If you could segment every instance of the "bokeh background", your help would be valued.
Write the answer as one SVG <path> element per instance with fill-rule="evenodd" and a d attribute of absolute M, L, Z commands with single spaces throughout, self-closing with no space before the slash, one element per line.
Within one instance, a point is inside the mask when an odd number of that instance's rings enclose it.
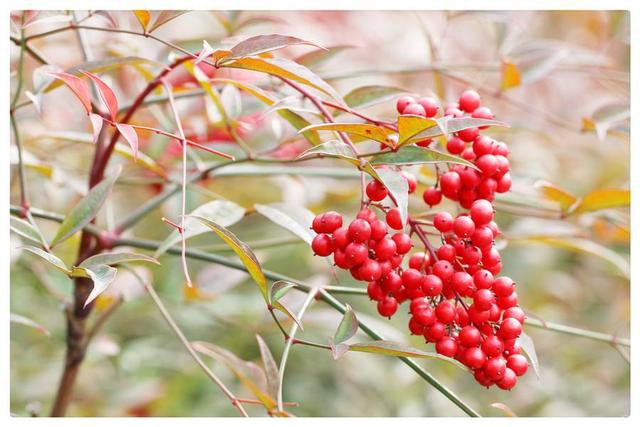
<path fill-rule="evenodd" d="M 560 219 L 560 206 L 544 194 L 544 181 L 580 197 L 596 189 L 629 189 L 629 14 L 623 11 L 439 12 L 384 11 L 222 12 L 192 11 L 157 29 L 157 36 L 194 51 L 201 47 L 203 38 L 213 45 L 224 38 L 273 33 L 297 36 L 336 50 L 335 56 L 313 69 L 343 94 L 356 87 L 370 84 L 389 85 L 452 102 L 468 86 L 477 89 L 498 118 L 512 127 L 489 132 L 510 145 L 514 187 L 509 195 L 498 199 L 498 222 L 505 233 L 502 273 L 516 279 L 521 304 L 532 317 L 624 337 L 629 337 L 629 207 L 602 210 Z M 233 416 L 237 414 L 189 356 L 129 272 L 122 271 L 102 304 L 121 291 L 128 296 L 95 340 L 82 367 L 70 415 Z M 501 401 L 520 416 L 623 416 L 629 413 L 630 366 L 626 347 L 619 350 L 602 342 L 526 326 L 536 346 L 541 372 L 539 380 L 531 370 L 511 392 L 481 388 L 468 374 L 439 361 L 419 362 L 432 374 L 485 416 L 506 415 L 490 404 Z M 284 398 L 300 405 L 289 409 L 297 416 L 461 416 L 462 412 L 395 358 L 351 353 L 335 362 L 325 350 L 295 346 L 285 374 Z M 189 339 L 213 342 L 246 360 L 261 361 L 255 335 L 261 334 L 279 361 L 283 340 L 247 274 L 220 266 L 192 260 L 190 268 L 200 294 L 185 292 L 179 258 L 165 255 L 157 268 L 135 267 L 155 288 Z M 12 233 L 10 312 L 26 316 L 49 329 L 50 337 L 18 323 L 11 326 L 11 412 L 18 415 L 48 412 L 62 366 L 66 327 L 57 294 L 70 295 L 71 281 L 16 247 L 26 243 Z M 27 174 L 33 206 L 55 212 L 67 212 L 85 190 L 92 146 L 72 141 L 90 132 L 80 105 L 66 89 L 45 94 L 42 117 L 29 105 L 16 114 L 28 156 Z M 254 203 L 289 202 L 319 212 L 330 208 L 351 216 L 357 211 L 359 180 L 306 174 L 229 174 L 208 180 L 188 192 L 189 209 L 221 196 L 250 209 Z M 326 263 L 314 257 L 304 242 L 254 212 L 230 229 L 255 249 L 264 267 L 316 285 L 332 283 Z M 166 63 L 169 49 L 143 37 L 95 31 L 82 31 L 90 59 L 138 56 Z M 97 222 L 106 226 L 158 192 L 148 173 L 123 159 L 124 176 Z M 252 147 L 266 148 L 295 137 L 295 131 L 272 114 L 252 116 L 259 106 L 242 97 L 242 117 L 247 117 L 245 138 Z M 84 62 L 76 33 L 68 31 L 32 41 L 33 49 L 64 70 Z M 423 348 L 422 341 L 406 334 L 407 314 L 401 312 L 390 321 L 377 316 L 374 305 L 363 297 L 341 297 L 389 338 Z M 124 104 L 144 88 L 147 67 L 126 65 L 104 73 Z M 317 301 L 304 318 L 304 338 L 325 342 L 340 321 L 340 314 Z M 177 197 L 150 214 L 130 235 L 160 241 L 170 232 L 160 217 L 176 218 L 180 210 Z M 143 150 L 167 169 L 180 166 L 175 145 L 147 134 L 142 141 Z M 207 134 L 209 128 L 202 98 L 179 100 L 186 126 L 194 133 Z M 167 110 L 155 105 L 136 115 L 137 124 L 166 124 Z M 250 396 L 225 365 L 212 361 L 209 366 L 241 396 Z M 193 239 L 189 246 L 231 256 L 220 241 L 211 235 Z M 119 28 L 140 30 L 131 11 L 111 12 Z M 41 65 L 27 57 L 25 65 L 26 89 L 33 89 Z M 79 241 L 74 237 L 55 252 L 67 262 L 73 263 Z M 392 100 L 367 110 L 370 115 L 393 119 L 395 104 Z M 58 28 L 64 23 L 44 22 L 29 27 L 27 35 Z M 11 203 L 19 202 L 14 154 L 12 150 Z M 290 291 L 284 302 L 296 312 L 305 295 Z M 291 59 L 308 52 L 311 48 L 296 46 L 278 53 Z M 420 189 L 434 177 L 428 168 L 409 168 L 422 177 Z M 186 72 L 172 73 L 173 85 L 190 87 Z M 232 74 L 261 84 L 273 82 L 255 74 Z M 38 221 L 47 236 L 55 235 L 56 223 Z M 107 27 L 105 17 L 93 16 L 86 24 Z M 418 195 L 409 208 L 416 213 L 425 209 Z M 337 168 L 345 165 L 327 160 L 308 164 Z M 11 45 L 12 74 L 18 60 L 18 47 Z M 249 406 L 252 415 L 264 415 L 263 408 Z M 510 82 L 516 69 L 520 83 Z"/>

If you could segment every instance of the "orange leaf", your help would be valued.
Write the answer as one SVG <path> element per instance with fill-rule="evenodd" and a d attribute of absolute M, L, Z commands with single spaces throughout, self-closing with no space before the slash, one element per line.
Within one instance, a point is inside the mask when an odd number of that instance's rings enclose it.
<path fill-rule="evenodd" d="M 133 11 L 140 24 L 145 32 L 149 23 L 151 16 L 150 12 L 147 10 L 135 10 Z"/>
<path fill-rule="evenodd" d="M 503 59 L 501 66 L 502 79 L 501 82 L 501 89 L 504 90 L 514 87 L 520 86 L 521 82 L 521 75 L 519 70 L 517 66 L 508 59 Z"/>

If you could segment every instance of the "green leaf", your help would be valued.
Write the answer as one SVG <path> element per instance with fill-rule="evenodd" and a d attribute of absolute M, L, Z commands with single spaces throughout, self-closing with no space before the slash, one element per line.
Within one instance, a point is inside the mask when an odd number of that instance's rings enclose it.
<path fill-rule="evenodd" d="M 361 109 L 365 108 L 394 99 L 400 94 L 407 93 L 407 91 L 403 89 L 389 86 L 372 85 L 370 86 L 364 86 L 354 89 L 344 96 L 345 103 L 350 107 L 354 109 L 358 108 Z"/>
<path fill-rule="evenodd" d="M 91 256 L 83 261 L 79 266 L 80 267 L 90 268 L 90 267 L 103 264 L 106 265 L 113 265 L 123 263 L 138 261 L 151 262 L 149 263 L 160 264 L 156 259 L 143 254 L 127 252 L 114 252 L 112 253 L 103 253 Z"/>
<path fill-rule="evenodd" d="M 230 48 L 231 54 L 218 63 L 221 65 L 230 60 L 251 56 L 253 56 L 287 47 L 293 45 L 308 45 L 323 49 L 322 47 L 312 42 L 295 37 L 276 34 L 268 34 L 266 35 L 259 35 L 248 38 L 242 41 Z"/>
<path fill-rule="evenodd" d="M 17 234 L 38 244 L 46 246 L 46 241 L 38 229 L 31 224 L 29 222 L 14 216 L 10 216 L 10 229 Z"/>
<path fill-rule="evenodd" d="M 571 214 L 577 214 L 619 207 L 630 206 L 630 190 L 624 189 L 598 189 L 600 190 L 595 190 L 582 197 L 579 201 L 570 211 Z"/>
<path fill-rule="evenodd" d="M 462 364 L 454 359 L 440 355 L 440 354 L 428 352 L 413 348 L 400 343 L 383 340 L 374 341 L 352 344 L 349 345 L 349 351 L 354 351 L 378 354 L 397 357 L 409 357 L 444 360 L 462 369 L 467 370 Z"/>
<path fill-rule="evenodd" d="M 93 282 L 93 287 L 83 306 L 85 307 L 107 289 L 110 284 L 114 281 L 117 273 L 117 269 L 107 265 L 99 264 L 83 267 L 73 267 L 71 275 L 73 277 L 83 277 L 90 278 Z"/>
<path fill-rule="evenodd" d="M 290 290 L 295 287 L 295 284 L 286 281 L 278 280 L 280 281 L 273 282 L 270 289 L 270 303 L 272 304 L 278 301 Z"/>
<path fill-rule="evenodd" d="M 474 164 L 459 157 L 428 148 L 418 147 L 420 146 L 409 145 L 402 148 L 395 152 L 386 152 L 372 156 L 371 161 L 372 165 L 405 165 L 422 164 L 445 163 L 450 163 L 459 164 L 477 169 Z"/>
<path fill-rule="evenodd" d="M 317 131 L 323 130 L 328 131 L 345 132 L 351 134 L 357 135 L 366 139 L 377 141 L 385 144 L 389 146 L 393 146 L 394 142 L 389 136 L 396 133 L 389 129 L 371 124 L 359 123 L 321 123 L 308 126 L 302 129 L 300 132 L 312 130 Z"/>
<path fill-rule="evenodd" d="M 87 225 L 93 220 L 111 192 L 113 186 L 120 174 L 121 166 L 116 171 L 92 188 L 88 193 L 71 211 L 66 217 L 60 226 L 56 235 L 51 244 L 52 247 L 62 242 L 72 236 L 73 234 Z"/>
<path fill-rule="evenodd" d="M 258 286 L 265 300 L 268 301 L 268 295 L 267 282 L 257 258 L 248 245 L 241 241 L 231 232 L 222 226 L 206 218 L 200 216 L 192 215 L 192 217 L 200 221 L 218 235 L 236 254 L 247 269 L 247 270 Z"/>
<path fill-rule="evenodd" d="M 382 182 L 389 192 L 391 197 L 394 201 L 400 212 L 401 219 L 403 226 L 406 225 L 408 204 L 408 183 L 406 178 L 398 171 L 390 169 L 383 169 L 381 168 L 376 170 L 377 174 L 379 177 L 380 182 Z"/>
<path fill-rule="evenodd" d="M 228 227 L 238 222 L 244 217 L 245 209 L 233 202 L 225 200 L 214 200 L 200 206 L 193 210 L 185 220 L 185 225 L 184 238 L 187 239 L 204 233 L 208 231 L 208 227 L 192 217 L 197 216 L 201 216 L 224 227 Z M 179 231 L 174 229 L 166 239 L 161 244 L 154 254 L 154 258 L 158 258 L 167 250 L 181 241 L 181 237 Z"/>
<path fill-rule="evenodd" d="M 279 386 L 279 371 L 271 352 L 266 343 L 260 335 L 256 333 L 256 336 L 265 372 L 267 384 L 267 390 L 272 398 L 277 399 L 277 397 Z"/>
<path fill-rule="evenodd" d="M 313 213 L 307 209 L 298 205 L 277 203 L 269 205 L 254 204 L 256 211 L 278 225 L 290 231 L 310 245 L 315 234 L 309 227 L 314 217 Z"/>
<path fill-rule="evenodd" d="M 352 308 L 349 304 L 346 304 L 346 310 L 340 323 L 334 334 L 333 341 L 336 345 L 342 343 L 346 341 L 355 335 L 358 329 L 358 321 Z"/>
<path fill-rule="evenodd" d="M 31 319 L 21 315 L 13 313 L 10 313 L 10 322 L 27 326 L 34 328 L 40 332 L 47 336 L 51 335 L 49 331 L 44 327 Z"/>
<path fill-rule="evenodd" d="M 224 67 L 244 69 L 261 72 L 295 81 L 306 85 L 325 93 L 339 101 L 340 97 L 331 86 L 307 68 L 290 60 L 279 58 L 270 58 L 245 57 L 223 65 Z"/>
<path fill-rule="evenodd" d="M 71 275 L 71 271 L 65 264 L 61 259 L 49 252 L 47 252 L 37 247 L 31 246 L 23 246 L 22 249 L 26 250 L 38 256 L 48 262 L 55 267 L 67 275 Z"/>
<path fill-rule="evenodd" d="M 304 331 L 304 328 L 302 322 L 298 319 L 296 315 L 292 313 L 289 309 L 280 302 L 278 301 L 277 301 L 272 304 L 273 308 L 278 310 L 283 313 L 287 316 L 294 322 L 297 324 L 300 329 L 300 330 Z"/>
<path fill-rule="evenodd" d="M 300 56 L 295 59 L 296 62 L 309 68 L 313 69 L 317 68 L 341 52 L 347 49 L 353 48 L 353 46 L 347 45 L 338 45 L 336 46 L 332 46 L 325 49 L 320 49 L 309 52 L 304 54 Z"/>
<path fill-rule="evenodd" d="M 529 360 L 538 380 L 540 377 L 540 371 L 539 364 L 533 340 L 526 333 L 522 332 L 520 336 L 517 338 L 517 342 L 521 347 L 523 351 Z"/>

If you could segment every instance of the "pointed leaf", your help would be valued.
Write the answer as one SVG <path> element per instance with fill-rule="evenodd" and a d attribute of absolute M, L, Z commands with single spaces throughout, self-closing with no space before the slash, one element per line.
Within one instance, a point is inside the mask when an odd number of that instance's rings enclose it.
<path fill-rule="evenodd" d="M 110 284 L 114 281 L 117 273 L 117 269 L 107 265 L 99 264 L 83 267 L 73 267 L 71 275 L 73 277 L 83 277 L 90 278 L 93 282 L 93 287 L 84 304 L 85 307 L 106 290 Z"/>
<path fill-rule="evenodd" d="M 120 173 L 120 167 L 118 170 L 92 188 L 88 193 L 70 212 L 60 226 L 56 235 L 51 244 L 52 247 L 62 242 L 70 237 L 76 232 L 89 224 L 96 215 L 104 203 L 111 192 L 112 188 Z"/>
<path fill-rule="evenodd" d="M 97 10 L 93 12 L 95 16 L 96 15 L 102 17 L 107 21 L 112 28 L 117 28 L 117 23 L 111 14 L 108 10 Z"/>
<path fill-rule="evenodd" d="M 344 100 L 347 105 L 353 109 L 360 108 L 360 109 L 365 108 L 394 99 L 400 94 L 407 93 L 407 91 L 400 88 L 388 86 L 374 85 L 370 86 L 364 86 L 354 89 L 344 96 Z"/>
<path fill-rule="evenodd" d="M 245 209 L 233 202 L 224 200 L 214 200 L 200 206 L 193 210 L 185 220 L 185 227 L 184 238 L 187 239 L 199 235 L 208 231 L 208 227 L 191 216 L 201 216 L 224 227 L 228 227 L 238 222 L 244 217 Z M 154 258 L 157 258 L 164 253 L 168 249 L 181 241 L 180 233 L 174 229 L 171 234 L 164 240 L 154 254 Z"/>
<path fill-rule="evenodd" d="M 127 124 L 121 123 L 116 123 L 116 129 L 120 132 L 131 148 L 134 158 L 134 162 L 137 162 L 138 152 L 138 136 L 136 130 L 131 126 Z"/>
<path fill-rule="evenodd" d="M 337 343 L 339 344 L 334 343 L 333 337 L 329 337 L 329 346 L 331 350 L 332 357 L 335 361 L 336 360 L 340 359 L 343 355 L 347 353 L 349 349 L 349 345 L 345 343 Z"/>
<path fill-rule="evenodd" d="M 90 113 L 89 116 L 91 122 L 93 134 L 93 143 L 97 142 L 97 140 L 102 129 L 103 123 L 103 119 L 100 115 L 92 113 Z"/>
<path fill-rule="evenodd" d="M 276 301 L 277 302 L 272 303 L 273 308 L 276 309 L 281 312 L 287 316 L 294 322 L 295 322 L 302 332 L 304 329 L 302 322 L 298 319 L 296 315 L 292 313 L 289 309 L 280 302 Z"/>
<path fill-rule="evenodd" d="M 285 281 L 280 280 L 275 282 L 271 285 L 269 296 L 271 304 L 278 301 L 290 290 L 295 287 L 296 284 Z"/>
<path fill-rule="evenodd" d="M 381 168 L 376 170 L 380 182 L 386 187 L 399 210 L 403 227 L 406 223 L 407 218 L 408 200 L 408 183 L 406 178 L 398 171 L 390 169 L 383 169 Z"/>
<path fill-rule="evenodd" d="M 419 116 L 407 115 L 400 115 L 398 118 L 398 144 L 402 144 L 421 132 L 438 126 L 438 122 L 433 119 Z"/>
<path fill-rule="evenodd" d="M 150 262 L 156 264 L 160 264 L 156 259 L 143 254 L 124 252 L 112 252 L 110 253 L 103 253 L 91 256 L 83 261 L 78 267 L 82 267 L 89 268 L 93 266 L 102 264 L 107 265 L 112 265 L 129 262 L 139 261 Z"/>
<path fill-rule="evenodd" d="M 596 211 L 606 209 L 629 206 L 630 204 L 630 190 L 624 189 L 599 189 L 591 192 L 581 198 L 571 211 L 572 214 L 576 214 Z"/>
<path fill-rule="evenodd" d="M 10 322 L 27 326 L 34 328 L 40 332 L 47 336 L 51 335 L 49 331 L 44 327 L 31 319 L 21 315 L 13 313 L 10 313 Z"/>
<path fill-rule="evenodd" d="M 87 84 L 83 80 L 78 77 L 71 74 L 65 73 L 49 73 L 53 77 L 60 80 L 71 89 L 76 96 L 81 102 L 87 113 L 87 114 L 91 113 L 92 108 L 91 103 L 91 95 L 90 90 Z"/>
<path fill-rule="evenodd" d="M 151 16 L 150 12 L 147 10 L 134 10 L 133 12 L 141 26 L 144 32 L 145 31 L 146 32 Z"/>
<path fill-rule="evenodd" d="M 37 247 L 31 246 L 23 246 L 22 249 L 26 250 L 38 256 L 48 262 L 55 267 L 67 275 L 71 274 L 71 271 L 65 264 L 61 259 L 49 252 L 47 252 Z"/>
<path fill-rule="evenodd" d="M 267 384 L 267 390 L 272 398 L 277 399 L 277 396 L 279 388 L 279 375 L 278 368 L 272 355 L 266 343 L 260 335 L 256 334 L 256 336 L 265 372 Z"/>
<path fill-rule="evenodd" d="M 154 31 L 161 26 L 167 23 L 188 12 L 190 12 L 186 10 L 162 10 L 157 17 L 153 24 L 149 30 L 149 34 Z"/>
<path fill-rule="evenodd" d="M 335 46 L 332 46 L 326 49 L 318 49 L 304 54 L 300 56 L 295 59 L 296 62 L 307 67 L 311 69 L 317 68 L 341 52 L 347 49 L 353 48 L 355 46 L 345 45 L 339 45 Z"/>
<path fill-rule="evenodd" d="M 496 402 L 491 404 L 491 406 L 500 410 L 504 412 L 506 416 L 511 417 L 517 417 L 517 416 L 514 411 L 509 408 L 506 404 L 500 402 Z"/>
<path fill-rule="evenodd" d="M 10 229 L 17 234 L 40 245 L 46 245 L 46 241 L 42 235 L 39 230 L 30 223 L 20 218 L 14 216 L 10 216 Z"/>
<path fill-rule="evenodd" d="M 312 42 L 295 37 L 276 34 L 269 34 L 267 35 L 257 35 L 244 40 L 230 48 L 232 54 L 223 60 L 233 59 L 251 56 L 255 56 L 267 52 L 280 49 L 288 46 L 301 44 L 314 46 L 322 49 L 322 47 Z"/>
<path fill-rule="evenodd" d="M 433 126 L 429 125 L 426 129 L 421 131 L 403 142 L 402 136 L 399 139 L 398 145 L 410 144 L 418 141 L 443 135 L 447 135 L 461 130 L 484 126 L 496 126 L 509 127 L 506 123 L 494 120 L 467 117 L 463 118 L 458 118 L 444 117 L 436 119 L 436 125 Z M 400 116 L 398 120 L 399 124 L 403 117 L 418 117 L 416 116 Z M 406 134 L 413 133 L 419 126 L 417 127 L 411 127 L 411 131 Z"/>
<path fill-rule="evenodd" d="M 318 131 L 322 130 L 329 131 L 344 132 L 361 136 L 365 138 L 383 143 L 389 146 L 393 146 L 394 140 L 389 136 L 396 133 L 389 129 L 369 124 L 361 123 L 322 123 L 308 126 L 300 131 L 301 132 L 311 130 Z"/>
<path fill-rule="evenodd" d="M 198 64 L 209 57 L 214 51 L 213 47 L 205 40 L 203 40 L 203 46 L 198 56 L 193 63 L 196 65 Z"/>
<path fill-rule="evenodd" d="M 542 196 L 546 199 L 551 200 L 558 203 L 563 212 L 567 211 L 577 202 L 577 197 L 565 190 L 560 188 L 549 182 L 540 180 L 534 183 L 534 187 L 538 189 Z"/>
<path fill-rule="evenodd" d="M 529 360 L 538 380 L 540 377 L 540 371 L 539 364 L 533 340 L 526 333 L 522 332 L 520 336 L 517 338 L 517 342 L 521 347 L 523 351 Z"/>
<path fill-rule="evenodd" d="M 474 164 L 459 157 L 428 148 L 418 147 L 420 146 L 409 145 L 402 148 L 395 152 L 388 152 L 372 156 L 371 161 L 372 165 L 404 165 L 421 164 L 444 163 L 450 163 L 459 164 L 477 169 Z"/>
<path fill-rule="evenodd" d="M 193 215 L 191 216 L 207 226 L 223 240 L 236 254 L 247 269 L 247 270 L 258 286 L 265 300 L 268 301 L 268 292 L 266 279 L 257 258 L 248 245 L 241 241 L 231 232 L 222 226 L 201 216 Z"/>
<path fill-rule="evenodd" d="M 244 57 L 225 64 L 224 67 L 244 69 L 261 72 L 295 81 L 307 85 L 327 94 L 337 100 L 341 100 L 339 96 L 331 86 L 307 68 L 290 60 L 279 58 Z"/>
<path fill-rule="evenodd" d="M 501 62 L 501 90 L 506 90 L 510 88 L 520 86 L 521 82 L 521 75 L 519 70 L 517 66 L 513 63 L 506 59 Z"/>
<path fill-rule="evenodd" d="M 103 103 L 107 108 L 110 114 L 111 120 L 115 121 L 118 111 L 118 104 L 117 99 L 112 89 L 100 78 L 96 75 L 90 72 L 80 70 L 81 73 L 89 77 L 96 85 L 98 92 Z"/>
<path fill-rule="evenodd" d="M 354 351 L 372 353 L 397 357 L 409 357 L 433 359 L 437 359 L 446 361 L 467 371 L 467 368 L 454 359 L 440 355 L 440 354 L 428 352 L 410 347 L 403 344 L 384 340 L 373 341 L 353 344 L 349 344 L 349 351 Z"/>
<path fill-rule="evenodd" d="M 340 323 L 334 334 L 333 341 L 334 344 L 339 344 L 344 342 L 348 340 L 355 335 L 357 331 L 359 326 L 358 321 L 353 310 L 349 304 L 346 304 L 346 310 Z"/>
<path fill-rule="evenodd" d="M 290 231 L 310 245 L 315 234 L 308 226 L 312 221 L 314 216 L 312 212 L 303 207 L 297 205 L 275 204 L 268 205 L 254 204 L 256 211 L 278 225 Z"/>
<path fill-rule="evenodd" d="M 341 141 L 337 140 L 331 140 L 311 148 L 305 151 L 298 156 L 298 159 L 302 159 L 319 155 L 330 157 L 346 159 L 352 163 L 358 165 L 359 163 L 356 153 L 348 145 Z"/>

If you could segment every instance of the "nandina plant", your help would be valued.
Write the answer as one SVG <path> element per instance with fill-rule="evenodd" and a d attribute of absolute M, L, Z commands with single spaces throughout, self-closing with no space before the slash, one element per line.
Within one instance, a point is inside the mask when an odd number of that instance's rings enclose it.
<path fill-rule="evenodd" d="M 470 84 L 451 96 L 436 96 L 437 90 L 424 89 L 420 94 L 385 85 L 362 86 L 342 94 L 313 70 L 319 64 L 329 63 L 336 50 L 295 36 L 279 34 L 246 35 L 241 31 L 253 23 L 234 14 L 225 22 L 229 37 L 199 42 L 199 48 L 183 47 L 156 34 L 186 12 L 137 10 L 117 14 L 101 11 L 57 15 L 31 11 L 13 12 L 11 40 L 19 50 L 10 114 L 16 154 L 17 190 L 12 196 L 11 229 L 22 241 L 21 249 L 70 280 L 73 292 L 60 296 L 66 323 L 66 354 L 50 414 L 62 417 L 73 403 L 77 378 L 92 340 L 125 299 L 111 291 L 122 270 L 136 278 L 192 358 L 240 415 L 247 416 L 247 406 L 259 405 L 272 417 L 296 414 L 283 395 L 284 372 L 293 345 L 304 345 L 339 358 L 352 351 L 396 357 L 467 415 L 480 414 L 415 360 L 432 358 L 434 363 L 452 365 L 474 377 L 479 386 L 464 393 L 483 393 L 492 386 L 504 390 L 505 402 L 521 376 L 539 369 L 532 340 L 522 331 L 528 321 L 516 291 L 518 278 L 502 275 L 500 213 L 493 202 L 512 188 L 509 141 L 501 141 L 495 128 L 510 126 L 492 113 L 489 100 Z M 262 366 L 246 361 L 212 342 L 189 341 L 164 305 L 149 278 L 140 276 L 130 263 L 162 264 L 173 256 L 180 258 L 181 280 L 174 285 L 194 300 L 205 294 L 193 273 L 196 260 L 247 272 L 265 304 L 250 308 L 256 318 L 267 313 L 284 338 L 278 363 L 261 335 L 256 336 Z M 27 167 L 37 167 L 23 145 L 26 126 L 21 126 L 21 114 L 30 108 L 41 114 L 52 94 L 64 98 L 67 107 L 74 110 L 86 133 L 59 132 L 51 139 L 91 146 L 91 161 L 81 166 L 86 173 L 86 192 L 70 201 L 72 206 L 67 212 L 50 212 L 32 202 L 43 198 L 31 191 Z M 249 208 L 202 189 L 212 200 L 191 208 L 187 191 L 226 174 L 245 176 L 270 174 L 317 175 L 359 180 L 354 210 L 314 212 L 302 206 L 251 201 Z M 250 243 L 241 240 L 229 227 L 241 227 L 244 217 L 257 213 L 309 244 L 304 256 L 327 257 L 323 268 L 333 283 L 321 287 L 297 278 L 294 264 L 289 271 L 268 271 Z M 162 57 L 90 57 L 84 37 L 101 32 L 143 38 L 165 50 Z M 33 46 L 36 42 L 65 32 L 77 33 L 84 60 L 62 68 Z M 303 339 L 304 315 L 315 300 L 321 301 L 343 316 L 331 337 L 323 341 Z M 113 191 L 126 185 L 142 185 L 147 191 L 134 208 L 111 221 L 100 220 Z M 383 320 L 403 317 L 405 342 L 388 341 L 358 314 L 371 300 Z M 203 357 L 212 358 L 228 367 L 251 397 L 240 397 L 209 368 Z M 233 257 L 192 247 L 188 240 L 207 233 L 223 242 Z M 254 136 L 267 128 L 267 117 L 275 116 L 278 130 L 268 144 L 255 144 Z M 129 66 L 142 75 L 142 87 L 112 77 Z M 141 223 L 164 229 L 168 237 L 163 241 L 148 240 L 143 228 L 133 228 Z M 295 291 L 306 295 L 301 308 L 294 314 L 284 297 Z M 179 207 L 175 217 L 158 215 L 156 208 L 175 202 Z M 292 59 L 290 46 L 304 47 L 310 51 Z M 15 314 L 11 320 L 42 328 L 31 320 Z M 35 32 L 39 22 L 58 25 L 47 31 Z M 395 113 L 370 114 L 371 105 Z M 65 262 L 63 252 L 72 247 L 74 260 Z M 357 303 L 345 304 L 344 295 L 358 296 Z M 43 224 L 56 224 L 53 233 L 45 232 Z M 358 330 L 370 340 L 356 340 Z M 27 62 L 37 65 L 29 76 Z M 232 329 L 231 335 L 252 332 Z M 125 21 L 139 27 L 131 31 Z"/>

